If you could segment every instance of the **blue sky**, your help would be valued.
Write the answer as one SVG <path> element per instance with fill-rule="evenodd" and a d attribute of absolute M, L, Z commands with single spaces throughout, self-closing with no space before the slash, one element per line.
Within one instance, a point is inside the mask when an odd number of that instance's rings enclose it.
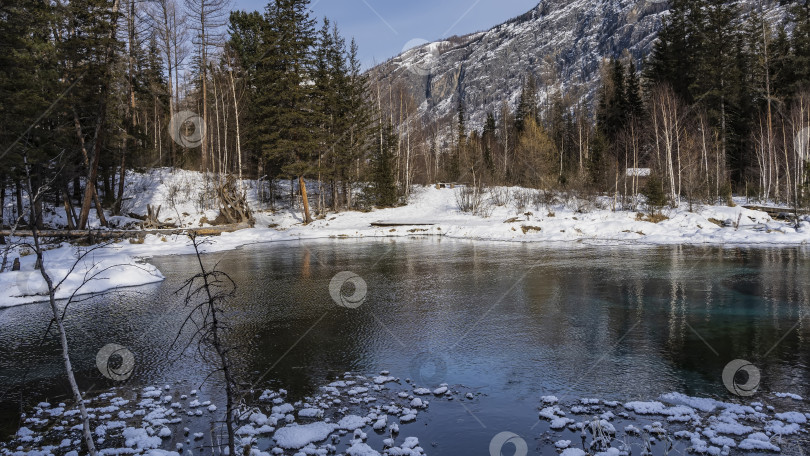
<path fill-rule="evenodd" d="M 337 22 L 342 34 L 348 38 L 353 37 L 357 40 L 362 61 L 366 67 L 386 60 L 400 53 L 405 45 L 415 39 L 432 41 L 437 39 L 486 29 L 529 10 L 537 4 L 540 0 L 407 0 L 403 1 L 381 0 L 312 0 L 311 5 L 315 14 L 319 19 L 325 16 Z M 268 0 L 235 0 L 234 9 L 263 11 Z"/>

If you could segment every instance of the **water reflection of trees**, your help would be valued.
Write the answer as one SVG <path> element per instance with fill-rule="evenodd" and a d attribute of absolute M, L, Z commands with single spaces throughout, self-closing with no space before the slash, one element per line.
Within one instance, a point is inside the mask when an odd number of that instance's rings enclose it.
<path fill-rule="evenodd" d="M 522 289 L 533 304 L 533 311 L 528 317 L 541 328 L 537 343 L 552 343 L 572 365 L 593 365 L 605 352 L 611 351 L 610 362 L 600 365 L 599 379 L 609 378 L 664 383 L 677 380 L 682 384 L 671 386 L 687 391 L 694 389 L 725 394 L 720 378 L 723 367 L 732 359 L 745 358 L 757 364 L 763 372 L 763 388 L 785 389 L 787 382 L 801 383 L 807 376 L 808 351 L 801 348 L 808 336 L 807 321 L 801 318 L 810 308 L 807 252 L 800 249 L 745 249 L 667 247 L 647 250 L 619 249 L 599 249 L 594 252 L 573 252 L 552 267 L 538 270 Z"/>
<path fill-rule="evenodd" d="M 239 287 L 228 312 L 247 385 L 266 372 L 265 384 L 288 388 L 296 396 L 313 394 L 326 379 L 348 372 L 388 368 L 406 377 L 410 357 L 427 350 L 447 357 L 449 375 L 478 376 L 495 385 L 517 378 L 543 386 L 580 382 L 583 390 L 593 391 L 658 387 L 688 392 L 726 394 L 719 377 L 724 365 L 736 358 L 749 359 L 761 369 L 765 388 L 808 394 L 808 320 L 800 318 L 810 311 L 810 276 L 806 249 L 748 249 L 673 247 L 650 248 L 586 248 L 554 249 L 516 244 L 494 244 L 419 238 L 405 241 L 342 241 L 266 246 L 222 257 L 220 267 L 237 280 Z M 105 341 L 115 334 L 115 341 L 128 346 L 135 343 L 143 381 L 164 381 L 169 367 L 161 344 L 177 322 L 170 318 L 176 279 L 184 274 L 183 258 L 160 261 L 170 279 L 150 290 L 149 297 L 112 293 L 79 309 L 75 323 Z M 357 273 L 369 283 L 366 303 L 357 310 L 338 308 L 329 297 L 328 284 L 335 273 L 347 270 Z M 152 327 L 157 320 L 164 321 L 147 344 L 138 330 Z M 200 369 L 185 364 L 175 377 L 194 377 Z M 86 356 L 88 372 L 93 371 L 92 352 Z M 8 353 L 17 360 L 31 352 Z"/>

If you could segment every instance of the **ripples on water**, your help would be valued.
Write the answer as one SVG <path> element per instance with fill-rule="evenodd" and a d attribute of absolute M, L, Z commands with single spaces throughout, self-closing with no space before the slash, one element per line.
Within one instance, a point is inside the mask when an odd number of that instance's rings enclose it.
<path fill-rule="evenodd" d="M 375 373 L 387 368 L 394 375 L 463 385 L 486 395 L 471 414 L 461 408 L 427 418 L 452 425 L 426 433 L 435 442 L 448 442 L 481 432 L 479 420 L 490 429 L 527 430 L 537 422 L 536 408 L 541 395 L 555 394 L 561 398 L 597 397 L 610 400 L 655 399 L 659 394 L 672 391 L 731 400 L 720 378 L 724 366 L 733 359 L 746 359 L 761 368 L 763 391 L 786 391 L 808 396 L 808 321 L 799 318 L 810 310 L 809 258 L 807 249 L 567 247 L 563 248 L 419 238 L 410 240 L 336 241 L 267 244 L 204 257 L 234 278 L 239 288 L 227 308 L 233 330 L 231 342 L 238 345 L 238 363 L 246 382 L 288 389 L 293 397 L 303 397 L 344 371 Z M 151 259 L 168 278 L 162 283 L 109 293 L 72 304 L 67 321 L 73 360 L 83 388 L 106 388 L 112 385 L 95 368 L 95 353 L 108 342 L 124 345 L 135 353 L 137 366 L 129 385 L 178 383 L 190 388 L 198 386 L 210 369 L 192 356 L 182 357 L 167 351 L 184 317 L 183 299 L 175 293 L 185 278 L 196 273 L 194 257 L 178 256 Z M 56 338 L 43 336 L 50 314 L 45 303 L 0 310 L 0 408 L 5 432 L 15 426 L 18 412 L 44 399 L 59 400 L 67 395 Z M 340 271 L 352 271 L 364 278 L 369 290 L 364 304 L 357 309 L 340 308 L 331 300 L 328 289 L 331 278 Z"/>

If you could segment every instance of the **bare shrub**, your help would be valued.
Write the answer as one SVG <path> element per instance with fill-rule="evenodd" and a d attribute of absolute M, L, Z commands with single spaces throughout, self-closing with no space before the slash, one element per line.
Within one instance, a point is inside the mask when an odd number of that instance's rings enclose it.
<path fill-rule="evenodd" d="M 501 207 L 508 205 L 512 199 L 512 193 L 509 188 L 505 187 L 497 187 L 490 190 L 492 204 L 496 206 Z"/>
<path fill-rule="evenodd" d="M 537 190 L 534 194 L 532 199 L 532 203 L 537 211 L 550 210 L 553 206 L 561 203 L 561 201 L 557 195 L 553 191 L 545 190 Z"/>
<path fill-rule="evenodd" d="M 491 205 L 487 201 L 487 190 L 481 185 L 465 186 L 467 185 L 456 188 L 455 195 L 457 206 L 461 212 L 469 213 L 485 217 L 491 215 L 492 209 Z"/>
<path fill-rule="evenodd" d="M 597 194 L 592 192 L 586 191 L 579 192 L 571 191 L 566 194 L 566 201 L 565 203 L 566 207 L 575 212 L 582 213 L 589 213 L 597 209 L 604 208 L 604 203 L 600 202 Z"/>
<path fill-rule="evenodd" d="M 526 189 L 517 189 L 512 194 L 512 202 L 514 207 L 518 213 L 524 212 L 531 202 L 533 198 L 533 191 Z"/>

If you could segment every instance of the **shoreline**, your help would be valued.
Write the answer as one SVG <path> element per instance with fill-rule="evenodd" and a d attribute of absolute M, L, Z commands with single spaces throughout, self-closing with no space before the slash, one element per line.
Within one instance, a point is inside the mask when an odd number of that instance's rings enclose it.
<path fill-rule="evenodd" d="M 664 209 L 652 217 L 640 212 L 612 210 L 613 198 L 602 197 L 587 200 L 557 195 L 554 201 L 544 204 L 529 204 L 526 196 L 535 190 L 502 187 L 491 190 L 499 194 L 512 195 L 499 205 L 487 198 L 484 216 L 459 211 L 455 190 L 415 186 L 407 205 L 364 212 L 352 211 L 325 214 L 308 225 L 302 225 L 300 212 L 292 209 L 254 212 L 255 227 L 207 237 L 201 253 L 233 251 L 247 246 L 280 242 L 303 242 L 335 240 L 434 238 L 489 243 L 536 245 L 550 248 L 595 247 L 649 248 L 658 246 L 681 247 L 758 248 L 804 248 L 810 241 L 810 216 L 803 216 L 797 226 L 784 220 L 774 220 L 768 213 L 742 207 L 743 201 L 738 201 L 736 207 L 695 205 L 691 213 L 686 207 Z M 143 261 L 150 258 L 194 253 L 189 239 L 181 234 L 145 234 L 134 239 L 117 241 L 98 249 L 86 262 L 84 269 L 89 270 L 99 261 L 107 261 L 106 266 L 122 266 L 117 271 L 81 290 L 83 294 L 104 292 L 121 287 L 141 285 L 164 279 L 160 271 Z M 0 307 L 37 302 L 42 298 L 35 296 L 41 285 L 29 280 L 34 274 L 34 257 L 28 247 L 19 244 L 9 251 L 9 262 L 19 257 L 21 270 L 0 273 Z M 81 252 L 91 248 L 61 242 L 45 252 L 45 259 L 57 283 L 59 271 L 67 272 Z M 191 202 L 170 207 L 177 219 L 165 219 L 183 229 L 216 231 L 217 227 L 200 226 L 200 214 Z M 153 194 L 142 196 L 128 211 L 135 213 L 145 212 L 147 205 L 165 203 L 165 184 L 152 186 Z M 58 290 L 59 299 L 70 296 L 81 286 L 79 277 Z M 178 180 L 190 179 L 195 174 L 190 172 L 162 175 Z M 143 268 L 154 268 L 131 275 L 122 269 Z M 249 192 L 251 204 L 260 207 L 254 195 Z M 137 220 L 124 217 L 119 222 L 126 224 Z M 143 179 L 155 179 L 152 175 L 139 175 Z M 16 242 L 21 238 L 9 238 L 7 242 Z M 60 220 L 57 211 L 53 221 Z"/>

